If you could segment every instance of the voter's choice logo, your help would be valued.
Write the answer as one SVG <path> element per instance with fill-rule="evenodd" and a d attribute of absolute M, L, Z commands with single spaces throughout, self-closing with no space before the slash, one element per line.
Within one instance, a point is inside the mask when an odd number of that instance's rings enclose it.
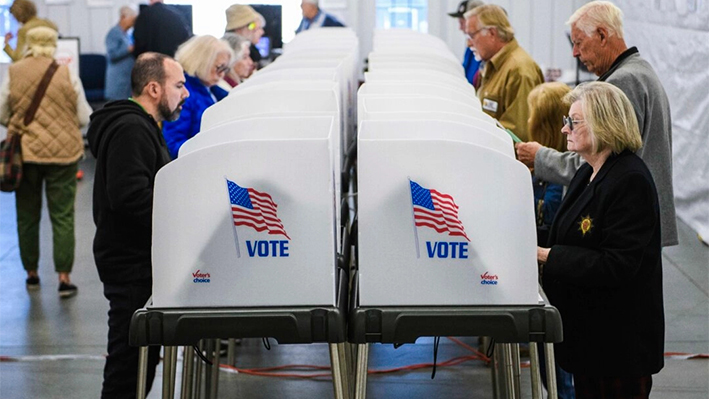
<path fill-rule="evenodd" d="M 264 232 L 270 235 L 286 237 L 285 239 L 271 240 L 246 240 L 247 253 L 249 257 L 288 257 L 290 238 L 277 212 L 278 206 L 270 194 L 250 188 L 241 187 L 233 181 L 226 179 L 233 223 L 233 228 L 237 252 L 237 256 L 241 257 L 237 226 L 254 230 L 260 233 Z"/>
<path fill-rule="evenodd" d="M 499 280 L 498 276 L 493 274 L 494 275 L 488 274 L 490 273 L 486 271 L 484 274 L 480 275 L 481 280 L 480 284 L 483 285 L 498 285 Z"/>
<path fill-rule="evenodd" d="M 197 284 L 200 283 L 210 283 L 211 281 L 211 277 L 209 273 L 201 271 L 202 270 L 196 270 L 198 271 L 192 273 L 193 281 L 193 283 Z"/>
<path fill-rule="evenodd" d="M 434 189 L 428 189 L 409 179 L 411 193 L 414 235 L 416 243 L 417 257 L 420 258 L 418 228 L 423 227 L 434 230 L 439 234 L 450 237 L 458 237 L 463 238 L 467 241 L 456 240 L 426 241 L 426 255 L 430 258 L 455 259 L 468 259 L 468 247 L 470 240 L 467 235 L 464 227 L 458 216 L 459 207 L 451 195 L 442 193 Z"/>

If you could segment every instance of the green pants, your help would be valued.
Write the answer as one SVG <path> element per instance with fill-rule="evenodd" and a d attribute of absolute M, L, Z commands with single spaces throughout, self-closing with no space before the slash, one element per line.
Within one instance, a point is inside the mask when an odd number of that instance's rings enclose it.
<path fill-rule="evenodd" d="M 16 192 L 16 207 L 20 254 L 24 269 L 28 271 L 37 271 L 40 249 L 39 242 L 42 205 L 42 192 L 44 184 L 53 235 L 53 256 L 56 272 L 71 272 L 73 264 L 75 248 L 74 217 L 74 208 L 77 184 L 76 175 L 78 168 L 78 163 L 67 165 L 50 165 L 26 163 L 23 166 L 23 175 L 21 183 Z"/>

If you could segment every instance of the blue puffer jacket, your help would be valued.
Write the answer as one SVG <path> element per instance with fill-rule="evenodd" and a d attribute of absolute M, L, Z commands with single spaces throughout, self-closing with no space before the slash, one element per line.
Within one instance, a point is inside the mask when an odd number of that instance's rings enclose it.
<path fill-rule="evenodd" d="M 163 135 L 167 144 L 170 154 L 173 159 L 177 157 L 179 150 L 183 143 L 197 134 L 200 130 L 201 120 L 203 112 L 215 102 L 211 94 L 219 101 L 227 96 L 228 92 L 215 85 L 208 89 L 198 78 L 185 74 L 186 82 L 185 86 L 189 92 L 189 96 L 183 106 L 179 119 L 173 122 L 164 122 L 163 127 Z"/>

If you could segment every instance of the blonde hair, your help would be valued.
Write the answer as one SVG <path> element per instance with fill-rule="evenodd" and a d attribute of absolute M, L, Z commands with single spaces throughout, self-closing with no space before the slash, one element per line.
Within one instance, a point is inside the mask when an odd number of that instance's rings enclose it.
<path fill-rule="evenodd" d="M 200 36 L 194 36 L 186 42 L 179 46 L 175 55 L 175 60 L 181 64 L 186 74 L 205 80 L 208 78 L 215 61 L 219 54 L 226 54 L 230 57 L 226 64 L 231 65 L 234 58 L 234 53 L 228 43 L 213 36 L 209 35 L 202 35 Z"/>
<path fill-rule="evenodd" d="M 609 1 L 592 1 L 579 8 L 569 19 L 566 24 L 573 27 L 574 26 L 590 37 L 597 28 L 602 27 L 607 28 L 609 36 L 616 36 L 622 39 L 624 35 L 623 30 L 623 11 Z"/>
<path fill-rule="evenodd" d="M 564 97 L 564 101 L 570 105 L 580 100 L 585 122 L 596 154 L 609 147 L 616 154 L 625 150 L 636 151 L 642 146 L 642 139 L 640 135 L 637 119 L 633 106 L 625 94 L 618 88 L 608 83 L 602 82 L 592 82 L 579 85 Z"/>
<path fill-rule="evenodd" d="M 504 42 L 508 42 L 514 39 L 514 30 L 511 25 L 503 8 L 492 4 L 486 4 L 474 8 L 466 13 L 464 17 L 468 18 L 475 15 L 478 19 L 478 25 L 477 29 L 482 29 L 487 27 L 496 29 L 500 38 Z"/>
<path fill-rule="evenodd" d="M 568 94 L 571 90 L 566 84 L 559 82 L 550 82 L 536 86 L 529 94 L 527 100 L 530 114 L 529 119 L 529 127 L 530 137 L 532 141 L 537 141 L 542 145 L 556 150 L 562 152 L 566 151 L 566 139 L 561 132 L 563 125 L 562 117 L 568 115 L 569 109 L 569 105 L 564 102 L 564 96 Z"/>

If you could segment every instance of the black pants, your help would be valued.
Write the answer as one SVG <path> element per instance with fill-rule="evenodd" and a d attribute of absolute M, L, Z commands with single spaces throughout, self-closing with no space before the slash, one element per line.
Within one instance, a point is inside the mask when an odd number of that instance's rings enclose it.
<path fill-rule="evenodd" d="M 104 296 L 109 300 L 110 308 L 108 314 L 108 354 L 104 370 L 104 378 L 101 399 L 134 399 L 136 395 L 139 349 L 129 346 L 129 331 L 131 317 L 136 310 L 143 307 L 151 295 L 152 288 L 150 280 L 124 284 L 104 284 Z M 156 367 L 159 361 L 160 346 L 149 346 L 146 388 L 146 396 L 152 385 L 155 375 Z"/>
<path fill-rule="evenodd" d="M 648 399 L 652 386 L 652 376 L 635 376 L 613 377 L 596 376 L 574 373 L 574 379 L 576 394 L 576 399 Z"/>

